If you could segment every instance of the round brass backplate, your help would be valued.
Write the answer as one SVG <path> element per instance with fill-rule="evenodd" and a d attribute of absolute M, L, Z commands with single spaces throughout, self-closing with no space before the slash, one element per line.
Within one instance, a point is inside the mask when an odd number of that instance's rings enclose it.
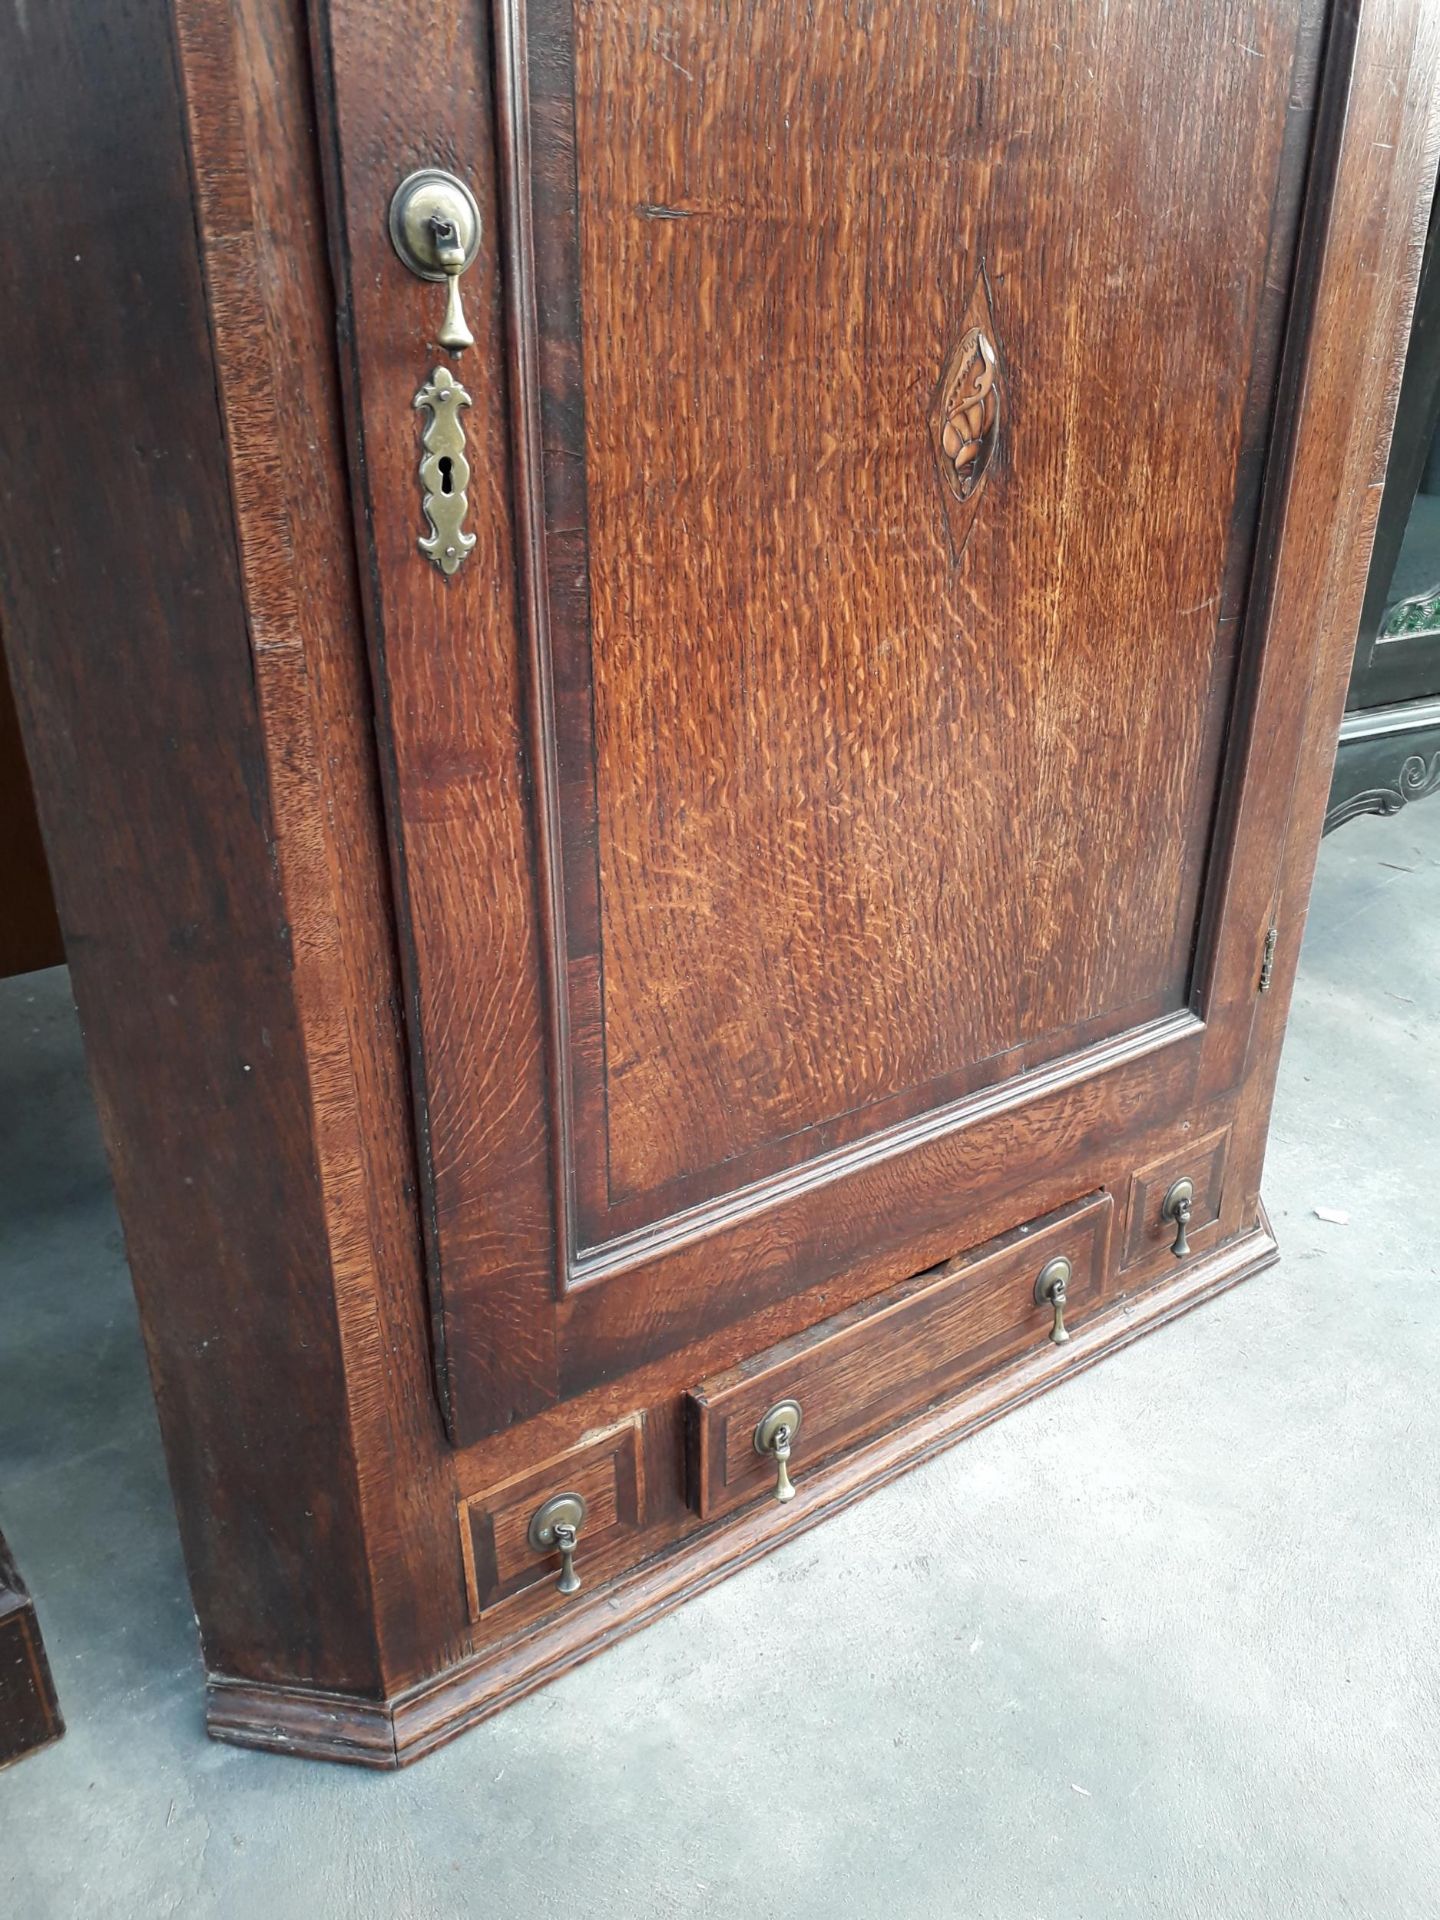
<path fill-rule="evenodd" d="M 570 1526 L 578 1536 L 586 1517 L 587 1507 L 584 1498 L 576 1492 L 565 1492 L 547 1499 L 536 1511 L 529 1522 L 527 1537 L 531 1548 L 538 1553 L 551 1552 L 556 1547 L 556 1526 Z"/>
<path fill-rule="evenodd" d="M 389 233 L 398 256 L 410 271 L 423 279 L 440 283 L 450 276 L 439 263 L 436 237 L 431 222 L 436 219 L 453 223 L 464 258 L 460 272 L 472 265 L 481 242 L 481 217 L 475 197 L 465 183 L 442 169 L 426 168 L 410 174 L 401 182 L 392 199 L 389 215 Z"/>
<path fill-rule="evenodd" d="M 1034 1289 L 1035 1303 L 1043 1305 L 1051 1302 L 1056 1286 L 1062 1284 L 1067 1287 L 1072 1276 L 1072 1265 L 1069 1259 L 1062 1255 L 1047 1262 L 1038 1275 Z"/>
<path fill-rule="evenodd" d="M 1171 1220 L 1175 1219 L 1177 1210 L 1183 1203 L 1194 1203 L 1194 1183 L 1188 1178 L 1181 1178 L 1172 1184 L 1165 1196 L 1162 1204 L 1161 1215 L 1162 1219 Z"/>
<path fill-rule="evenodd" d="M 756 1452 L 765 1455 L 772 1452 L 776 1435 L 782 1427 L 787 1428 L 792 1442 L 798 1434 L 804 1419 L 798 1400 L 785 1399 L 771 1407 L 760 1420 L 755 1431 L 754 1446 Z"/>

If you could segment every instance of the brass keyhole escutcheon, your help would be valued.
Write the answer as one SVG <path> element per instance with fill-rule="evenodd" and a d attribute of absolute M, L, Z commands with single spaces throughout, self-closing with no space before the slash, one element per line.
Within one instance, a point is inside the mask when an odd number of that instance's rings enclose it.
<path fill-rule="evenodd" d="M 465 530 L 470 467 L 466 457 L 462 411 L 471 405 L 471 396 L 445 366 L 439 366 L 414 398 L 414 407 L 430 415 L 422 436 L 423 452 L 418 471 L 423 491 L 423 508 L 430 531 L 419 539 L 419 547 L 449 579 L 476 545 L 476 535 Z"/>
<path fill-rule="evenodd" d="M 1068 1296 L 1068 1286 L 1073 1274 L 1072 1264 L 1066 1256 L 1057 1256 L 1043 1267 L 1035 1282 L 1034 1297 L 1037 1305 L 1050 1305 L 1053 1309 L 1053 1321 L 1050 1338 L 1056 1346 L 1067 1344 L 1070 1338 L 1064 1322 L 1064 1312 Z"/>
<path fill-rule="evenodd" d="M 576 1492 L 566 1492 L 547 1499 L 532 1516 L 527 1533 L 528 1543 L 535 1552 L 544 1554 L 559 1553 L 561 1561 L 561 1570 L 555 1590 L 568 1597 L 581 1589 L 582 1581 L 574 1566 L 574 1556 L 587 1511 L 585 1499 Z"/>
<path fill-rule="evenodd" d="M 1188 1238 L 1188 1230 L 1193 1213 L 1194 1191 L 1193 1182 L 1188 1178 L 1182 1178 L 1173 1183 L 1166 1194 L 1162 1204 L 1161 1217 L 1163 1221 L 1173 1222 L 1176 1228 L 1176 1236 L 1171 1250 L 1176 1258 L 1186 1258 L 1191 1250 Z"/>
<path fill-rule="evenodd" d="M 772 1458 L 776 1464 L 775 1501 L 785 1503 L 794 1498 L 796 1489 L 790 1478 L 788 1468 L 793 1443 L 801 1428 L 803 1415 L 799 1401 L 787 1398 L 771 1407 L 760 1420 L 754 1433 L 754 1449 L 760 1456 Z"/>
<path fill-rule="evenodd" d="M 443 169 L 425 168 L 406 176 L 395 191 L 389 211 L 389 232 L 397 254 L 408 270 L 427 281 L 447 283 L 447 295 L 437 343 L 448 351 L 458 353 L 475 344 L 462 309 L 459 280 L 478 255 L 481 237 L 481 216 L 474 195 L 465 183 Z"/>

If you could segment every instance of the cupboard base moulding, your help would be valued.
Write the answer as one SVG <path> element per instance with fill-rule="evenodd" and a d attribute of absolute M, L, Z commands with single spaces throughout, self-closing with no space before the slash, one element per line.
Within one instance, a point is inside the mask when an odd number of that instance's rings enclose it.
<path fill-rule="evenodd" d="M 852 1503 L 955 1444 L 1001 1415 L 1230 1287 L 1275 1265 L 1279 1250 L 1263 1208 L 1255 1227 L 1141 1293 L 1118 1297 L 1104 1313 L 1077 1331 L 1065 1349 L 1046 1346 L 875 1441 L 803 1475 L 789 1505 L 763 1501 L 688 1537 L 662 1556 L 590 1592 L 552 1621 L 478 1653 L 436 1676 L 380 1702 L 286 1685 L 268 1686 L 211 1675 L 207 1689 L 206 1722 L 210 1736 L 233 1744 L 304 1757 L 346 1761 L 386 1771 L 407 1765 Z"/>

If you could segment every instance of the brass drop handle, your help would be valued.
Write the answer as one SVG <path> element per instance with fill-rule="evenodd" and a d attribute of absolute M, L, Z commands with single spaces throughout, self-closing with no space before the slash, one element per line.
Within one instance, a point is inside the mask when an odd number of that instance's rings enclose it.
<path fill-rule="evenodd" d="M 1056 1256 L 1043 1267 L 1035 1282 L 1034 1297 L 1037 1305 L 1050 1305 L 1053 1309 L 1053 1321 L 1050 1338 L 1056 1346 L 1067 1344 L 1070 1338 L 1064 1322 L 1064 1312 L 1068 1295 L 1068 1284 L 1072 1276 L 1072 1263 L 1064 1256 Z"/>
<path fill-rule="evenodd" d="M 1182 1259 L 1188 1256 L 1191 1250 L 1188 1238 L 1188 1230 L 1193 1211 L 1194 1191 L 1193 1182 L 1188 1178 L 1182 1178 L 1173 1183 L 1165 1195 L 1161 1210 L 1162 1221 L 1173 1222 L 1176 1228 L 1176 1236 L 1171 1250 L 1175 1257 Z"/>
<path fill-rule="evenodd" d="M 437 341 L 447 351 L 458 353 L 475 344 L 461 306 L 460 278 L 477 256 L 481 237 L 481 221 L 477 202 L 469 188 L 459 178 L 440 169 L 426 168 L 411 174 L 397 187 L 389 210 L 389 231 L 395 250 L 406 267 L 421 279 L 447 283 L 445 307 Z"/>
<path fill-rule="evenodd" d="M 556 1591 L 568 1597 L 581 1590 L 582 1581 L 574 1565 L 574 1557 L 587 1510 L 584 1498 L 577 1493 L 569 1492 L 550 1497 L 536 1510 L 529 1524 L 527 1539 L 533 1551 L 544 1554 L 559 1552 L 562 1570 L 556 1583 Z"/>
<path fill-rule="evenodd" d="M 790 1478 L 788 1468 L 793 1443 L 801 1428 L 803 1416 L 799 1402 L 788 1398 L 771 1407 L 758 1423 L 754 1436 L 754 1448 L 757 1454 L 775 1459 L 776 1467 L 775 1501 L 785 1503 L 794 1498 L 796 1489 Z"/>
<path fill-rule="evenodd" d="M 440 345 L 451 351 L 458 352 L 474 344 L 474 338 L 465 320 L 461 299 L 459 281 L 467 263 L 455 219 L 433 214 L 429 223 L 435 246 L 436 257 L 447 277 L 447 297 L 442 323 L 437 338 Z"/>

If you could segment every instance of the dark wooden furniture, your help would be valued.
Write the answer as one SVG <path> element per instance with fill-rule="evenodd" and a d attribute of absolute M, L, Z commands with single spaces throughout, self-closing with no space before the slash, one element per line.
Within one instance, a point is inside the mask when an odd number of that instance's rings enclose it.
<path fill-rule="evenodd" d="M 406 1761 L 1016 1403 L 1274 1260 L 1258 1180 L 1435 169 L 1440 21 L 1423 0 L 1073 7 L 1059 24 L 1018 5 L 628 8 L 614 0 L 497 0 L 434 11 L 383 0 L 128 0 L 121 33 L 72 0 L 0 29 L 17 94 L 0 132 L 12 202 L 0 262 L 12 333 L 0 378 L 0 562 L 25 728 L 119 1193 L 222 1738 L 386 1766 Z"/>
<path fill-rule="evenodd" d="M 4 1538 L 0 1534 L 0 1769 L 59 1738 L 65 1730 L 33 1602 L 17 1570 Z"/>
<path fill-rule="evenodd" d="M 1432 209 L 1405 367 L 1325 823 L 1327 831 L 1364 813 L 1393 815 L 1412 802 L 1440 792 L 1440 200 Z"/>
<path fill-rule="evenodd" d="M 64 959 L 63 944 L 36 813 L 34 796 L 4 658 L 3 637 L 0 633 L 0 978 L 55 965 Z"/>

